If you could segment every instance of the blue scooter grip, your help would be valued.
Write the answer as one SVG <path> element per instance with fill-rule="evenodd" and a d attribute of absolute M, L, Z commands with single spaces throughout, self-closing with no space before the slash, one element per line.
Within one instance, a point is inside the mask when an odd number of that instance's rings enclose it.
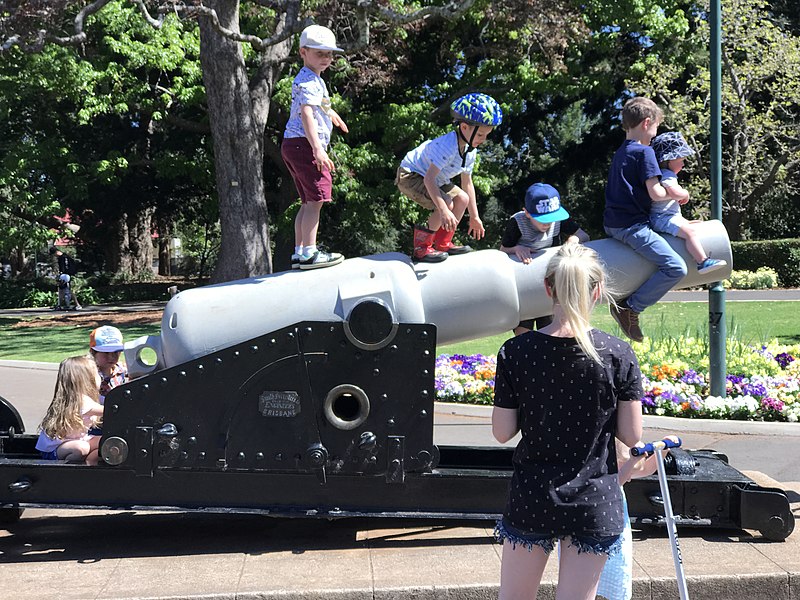
<path fill-rule="evenodd" d="M 679 437 L 677 442 L 667 439 L 659 440 L 661 441 L 652 442 L 640 447 L 632 447 L 630 450 L 632 456 L 639 456 L 645 454 L 652 454 L 657 450 L 661 450 L 667 448 L 676 448 L 681 446 L 682 442 Z"/>

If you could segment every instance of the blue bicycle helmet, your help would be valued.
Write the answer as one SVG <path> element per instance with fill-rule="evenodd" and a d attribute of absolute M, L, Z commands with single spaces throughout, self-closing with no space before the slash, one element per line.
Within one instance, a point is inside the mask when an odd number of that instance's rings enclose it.
<path fill-rule="evenodd" d="M 463 96 L 454 101 L 451 105 L 451 113 L 454 119 L 458 122 L 465 122 L 472 125 L 479 126 L 490 126 L 494 127 L 501 124 L 503 115 L 500 105 L 491 97 L 482 93 L 471 93 Z"/>
<path fill-rule="evenodd" d="M 687 143 L 680 132 L 675 131 L 668 132 L 658 135 L 652 139 L 651 145 L 656 155 L 657 161 L 660 163 L 676 159 L 690 156 L 696 153 Z"/>

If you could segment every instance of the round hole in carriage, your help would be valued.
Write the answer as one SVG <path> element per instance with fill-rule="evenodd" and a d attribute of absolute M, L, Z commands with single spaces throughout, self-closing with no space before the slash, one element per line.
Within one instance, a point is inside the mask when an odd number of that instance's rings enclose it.
<path fill-rule="evenodd" d="M 355 429 L 365 422 L 369 415 L 370 409 L 370 402 L 365 392 L 357 386 L 349 384 L 342 384 L 331 389 L 324 400 L 324 414 L 329 423 L 338 429 L 345 430 Z"/>
<path fill-rule="evenodd" d="M 136 356 L 137 361 L 143 366 L 149 368 L 155 366 L 157 362 L 157 355 L 154 349 L 146 346 L 139 350 Z"/>

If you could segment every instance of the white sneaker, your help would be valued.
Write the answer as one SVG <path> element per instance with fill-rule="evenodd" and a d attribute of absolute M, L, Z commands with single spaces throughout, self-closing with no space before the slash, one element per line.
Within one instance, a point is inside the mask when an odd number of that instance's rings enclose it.
<path fill-rule="evenodd" d="M 299 260 L 298 268 L 302 270 L 309 270 L 333 266 L 339 264 L 344 260 L 344 256 L 338 253 L 329 253 L 322 251 L 317 251 L 309 257 L 304 257 Z"/>

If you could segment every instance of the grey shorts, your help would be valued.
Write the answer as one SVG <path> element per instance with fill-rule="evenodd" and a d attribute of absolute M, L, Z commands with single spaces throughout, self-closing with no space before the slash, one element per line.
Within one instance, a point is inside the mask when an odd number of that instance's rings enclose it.
<path fill-rule="evenodd" d="M 416 173 L 412 172 L 400 167 L 397 172 L 395 183 L 400 191 L 409 198 L 428 210 L 435 210 L 435 205 L 431 199 L 424 182 L 424 177 Z M 461 188 L 451 183 L 447 183 L 439 188 L 442 199 L 446 202 L 448 206 L 452 205 L 454 198 L 458 196 L 462 192 Z"/>

